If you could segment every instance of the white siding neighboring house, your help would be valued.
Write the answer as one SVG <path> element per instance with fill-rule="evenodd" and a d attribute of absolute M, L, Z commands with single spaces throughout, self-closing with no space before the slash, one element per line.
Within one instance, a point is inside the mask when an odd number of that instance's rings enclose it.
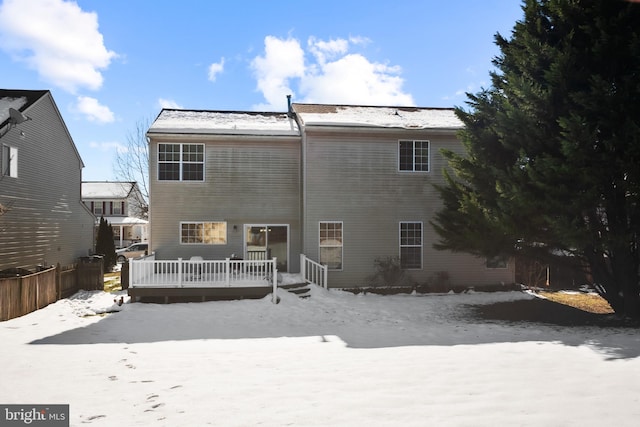
<path fill-rule="evenodd" d="M 462 125 L 451 109 L 300 104 L 293 104 L 288 113 L 267 113 L 220 111 L 162 110 L 148 132 L 150 160 L 150 249 L 158 260 L 197 257 L 213 260 L 235 255 L 245 259 L 278 258 L 278 271 L 300 272 L 299 253 L 329 266 L 329 287 L 342 288 L 367 286 L 374 271 L 376 259 L 396 258 L 415 283 L 432 283 L 446 278 L 451 285 L 480 286 L 514 283 L 514 262 L 494 264 L 469 255 L 435 251 L 431 245 L 438 239 L 428 222 L 443 205 L 433 184 L 443 184 L 443 168 L 447 167 L 440 150 L 444 148 L 462 152 L 463 146 L 456 136 Z"/>
<path fill-rule="evenodd" d="M 81 201 L 81 175 L 84 165 L 50 92 L 46 90 L 0 90 L 0 163 L 2 167 L 0 180 L 0 269 L 17 268 L 33 270 L 39 266 L 49 266 L 59 263 L 64 266 L 74 263 L 78 258 L 92 254 L 94 243 L 94 218 Z M 25 121 L 18 124 L 11 122 L 10 107 L 22 114 Z"/>
<path fill-rule="evenodd" d="M 143 199 L 136 182 L 105 181 L 101 182 L 95 181 L 84 181 L 82 185 L 82 199 L 87 208 L 95 215 L 97 224 L 102 216 L 113 226 L 115 243 L 117 248 L 125 247 L 138 242 L 147 241 L 148 235 L 148 222 L 144 217 L 145 209 L 140 206 Z"/>

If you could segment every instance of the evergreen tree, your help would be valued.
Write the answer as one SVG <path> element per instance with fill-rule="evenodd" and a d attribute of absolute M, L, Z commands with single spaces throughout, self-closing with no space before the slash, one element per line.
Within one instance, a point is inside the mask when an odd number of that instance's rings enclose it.
<path fill-rule="evenodd" d="M 110 271 L 116 264 L 116 256 L 114 239 L 112 226 L 102 216 L 99 223 L 98 234 L 96 240 L 96 253 L 103 256 L 105 271 Z"/>
<path fill-rule="evenodd" d="M 468 94 L 468 109 L 457 108 L 456 113 L 466 126 L 461 135 L 466 155 L 445 152 L 453 172 L 445 174 L 447 184 L 439 188 L 445 205 L 432 223 L 441 239 L 436 248 L 490 256 L 499 254 L 524 255 L 542 260 L 559 253 L 570 254 L 584 262 L 602 294 L 619 315 L 640 319 L 639 273 L 640 191 L 640 4 L 613 0 L 525 0 L 523 4 L 524 18 L 516 23 L 510 40 L 496 34 L 496 43 L 502 52 L 495 60 L 491 87 L 476 94 Z"/>

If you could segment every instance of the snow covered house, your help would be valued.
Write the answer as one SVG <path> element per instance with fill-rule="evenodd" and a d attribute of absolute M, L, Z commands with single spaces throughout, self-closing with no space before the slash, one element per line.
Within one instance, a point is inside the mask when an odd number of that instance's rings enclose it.
<path fill-rule="evenodd" d="M 464 150 L 456 135 L 462 125 L 451 109 L 303 104 L 293 103 L 287 113 L 208 111 L 163 109 L 148 131 L 150 162 L 150 250 L 157 260 L 200 258 L 206 260 L 237 258 L 247 260 L 276 258 L 278 271 L 296 273 L 303 269 L 300 253 L 328 267 L 328 287 L 340 288 L 369 286 L 378 259 L 396 259 L 415 284 L 446 280 L 452 285 L 479 286 L 514 282 L 514 266 L 508 262 L 492 263 L 469 255 L 435 251 L 431 245 L 438 239 L 428 223 L 442 204 L 433 184 L 443 183 L 442 169 L 446 166 L 440 149 Z"/>
<path fill-rule="evenodd" d="M 113 228 L 116 248 L 122 248 L 138 242 L 147 240 L 148 221 L 144 219 L 147 210 L 144 198 L 136 182 L 106 181 L 84 181 L 82 185 L 82 201 L 95 216 L 97 225 L 101 217 L 104 217 Z"/>
<path fill-rule="evenodd" d="M 81 201 L 81 173 L 84 165 L 50 92 L 46 90 L 4 90 L 0 91 L 0 154 L 2 169 L 0 177 L 0 270 L 17 268 L 30 270 L 59 263 L 64 266 L 74 263 L 78 257 L 90 255 L 94 244 L 94 217 Z"/>

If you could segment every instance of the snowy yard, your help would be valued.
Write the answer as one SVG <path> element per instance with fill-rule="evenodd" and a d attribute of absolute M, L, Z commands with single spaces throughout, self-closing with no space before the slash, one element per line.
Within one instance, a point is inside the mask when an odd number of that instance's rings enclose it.
<path fill-rule="evenodd" d="M 80 293 L 28 315 L 0 323 L 1 404 L 70 404 L 71 425 L 121 426 L 360 426 L 636 426 L 640 417 L 640 336 L 637 329 L 590 326 L 569 327 L 535 322 L 510 322 L 478 318 L 478 308 L 501 302 L 526 303 L 535 297 L 519 292 L 389 296 L 357 295 L 315 288 L 311 299 L 303 300 L 281 291 L 281 304 L 273 305 L 271 299 L 162 305 L 130 304 L 112 307 L 114 295 L 100 292 Z M 95 315 L 117 307 L 119 312 Z"/>

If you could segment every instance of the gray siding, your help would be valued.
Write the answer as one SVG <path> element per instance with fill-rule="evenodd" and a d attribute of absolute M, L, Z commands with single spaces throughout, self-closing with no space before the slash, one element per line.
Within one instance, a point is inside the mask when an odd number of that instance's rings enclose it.
<path fill-rule="evenodd" d="M 242 254 L 244 246 L 243 224 L 289 224 L 289 271 L 299 271 L 300 235 L 300 137 L 294 137 L 182 137 L 151 136 L 150 148 L 150 244 L 158 259 L 189 258 L 196 255 L 208 259 L 223 259 L 233 254 Z M 157 176 L 157 155 L 159 143 L 181 143 L 205 143 L 205 182 L 192 182 L 158 181 Z M 227 225 L 227 245 L 184 245 L 180 243 L 180 225 L 181 221 L 225 221 Z"/>
<path fill-rule="evenodd" d="M 32 120 L 23 123 L 0 139 L 0 143 L 18 148 L 18 178 L 4 177 L 0 182 L 0 203 L 9 206 L 10 210 L 0 217 L 0 269 L 18 267 L 30 269 L 37 265 L 71 264 L 80 256 L 90 255 L 93 247 L 93 217 L 81 202 L 81 160 L 49 94 L 34 103 L 26 113 Z M 19 138 L 20 130 L 25 132 L 25 138 Z"/>
<path fill-rule="evenodd" d="M 329 271 L 329 283 L 331 287 L 368 286 L 368 278 L 374 271 L 374 260 L 379 257 L 399 256 L 399 221 L 423 222 L 423 269 L 409 271 L 417 282 L 424 282 L 439 272 L 447 271 L 453 284 L 470 285 L 512 283 L 514 279 L 513 264 L 507 269 L 486 269 L 483 260 L 468 255 L 437 251 L 431 247 L 438 239 L 429 222 L 442 205 L 439 195 L 432 185 L 444 182 L 442 172 L 446 161 L 439 152 L 442 148 L 463 150 L 454 132 L 350 129 L 340 131 L 306 127 L 305 132 L 306 167 L 305 180 L 304 254 L 314 259 L 319 259 L 319 244 L 318 229 L 320 221 L 343 221 L 343 271 Z M 430 140 L 430 171 L 411 173 L 398 171 L 398 139 Z"/>

